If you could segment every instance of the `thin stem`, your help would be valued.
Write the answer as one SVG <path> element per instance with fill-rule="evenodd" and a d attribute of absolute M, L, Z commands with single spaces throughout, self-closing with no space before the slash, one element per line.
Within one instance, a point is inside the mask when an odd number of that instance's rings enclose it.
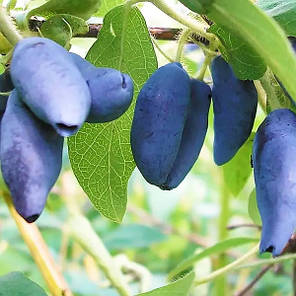
<path fill-rule="evenodd" d="M 258 101 L 261 108 L 264 113 L 267 113 L 266 105 L 267 97 L 266 93 L 260 81 L 259 80 L 255 80 L 254 83 L 255 86 L 258 94 Z"/>
<path fill-rule="evenodd" d="M 10 96 L 11 92 L 12 91 L 7 91 L 9 92 L 0 92 L 0 96 Z"/>
<path fill-rule="evenodd" d="M 183 52 L 184 47 L 187 42 L 189 37 L 191 33 L 191 30 L 189 29 L 185 30 L 184 30 L 180 36 L 178 43 L 178 47 L 176 57 L 175 61 L 180 62 L 182 58 Z"/>
<path fill-rule="evenodd" d="M 243 296 L 250 291 L 261 278 L 271 269 L 273 265 L 268 265 L 260 271 L 256 277 L 244 288 L 240 291 L 235 294 L 235 296 Z"/>
<path fill-rule="evenodd" d="M 69 220 L 66 226 L 68 232 L 75 240 L 88 254 L 92 256 L 98 265 L 102 270 L 106 276 L 110 281 L 113 287 L 117 289 L 119 295 L 124 296 L 130 296 L 131 293 L 127 284 L 124 279 L 123 275 L 108 251 L 101 240 L 93 229 L 91 225 L 87 219 L 83 216 L 77 213 L 71 215 Z"/>
<path fill-rule="evenodd" d="M 288 254 L 290 255 L 285 255 L 275 258 L 258 260 L 254 262 L 247 264 L 242 265 L 237 267 L 236 269 L 248 268 L 252 268 L 257 267 L 263 265 L 273 264 L 277 264 L 288 260 L 296 259 L 296 254 Z"/>
<path fill-rule="evenodd" d="M 204 80 L 205 75 L 208 67 L 210 65 L 213 58 L 213 55 L 209 54 L 207 54 L 206 53 L 204 62 L 201 68 L 197 77 L 198 80 Z"/>
<path fill-rule="evenodd" d="M 41 234 L 38 228 L 35 223 L 30 224 L 25 221 L 16 211 L 12 203 L 11 196 L 6 192 L 2 192 L 4 199 L 12 217 L 14 220 L 24 241 L 27 245 L 30 251 L 33 258 L 41 272 L 50 291 L 53 296 L 71 296 L 73 295 L 64 279 L 62 274 L 54 261 L 46 244 L 43 239 Z"/>
<path fill-rule="evenodd" d="M 174 60 L 167 55 L 160 47 L 155 39 L 151 36 L 151 41 L 152 39 L 153 44 L 161 54 L 165 58 L 170 62 L 174 62 Z"/>
<path fill-rule="evenodd" d="M 13 23 L 12 19 L 7 15 L 5 9 L 1 7 L 0 8 L 0 30 L 2 33 L 11 44 L 14 45 L 19 41 L 23 38 L 22 37 L 19 33 L 17 29 Z"/>
<path fill-rule="evenodd" d="M 259 244 L 257 245 L 244 255 L 236 260 L 230 264 L 222 268 L 215 271 L 208 276 L 201 279 L 199 279 L 195 281 L 195 285 L 200 285 L 211 281 L 220 276 L 233 270 L 238 266 L 247 260 L 251 257 L 258 252 Z"/>

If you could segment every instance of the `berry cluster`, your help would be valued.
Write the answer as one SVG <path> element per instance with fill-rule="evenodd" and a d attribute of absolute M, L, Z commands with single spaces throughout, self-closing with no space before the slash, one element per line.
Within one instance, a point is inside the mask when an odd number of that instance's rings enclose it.
<path fill-rule="evenodd" d="M 257 108 L 257 91 L 252 81 L 244 81 L 237 79 L 230 65 L 220 56 L 214 59 L 211 66 L 213 85 L 212 89 L 205 83 L 195 79 L 191 79 L 179 63 L 171 63 L 158 69 L 150 78 L 141 90 L 136 104 L 131 133 L 131 145 L 134 158 L 141 173 L 148 182 L 158 186 L 162 189 L 169 190 L 178 186 L 188 173 L 198 158 L 201 149 L 204 141 L 208 126 L 208 113 L 212 97 L 214 109 L 214 129 L 215 133 L 214 144 L 214 159 L 217 165 L 222 165 L 231 160 L 250 135 L 253 125 Z"/>
<path fill-rule="evenodd" d="M 11 81 L 7 74 L 3 74 L 0 78 L 0 91 L 13 90 L 9 98 L 1 96 L 1 149 L 0 153 L 2 176 L 10 190 L 15 208 L 26 221 L 33 222 L 39 217 L 45 205 L 48 194 L 58 177 L 61 168 L 63 143 L 63 137 L 75 134 L 85 122 L 96 123 L 108 122 L 117 118 L 127 110 L 131 103 L 133 96 L 133 82 L 129 76 L 113 69 L 107 68 L 97 68 L 76 54 L 72 54 L 56 43 L 46 38 L 33 37 L 24 39 L 18 43 L 14 50 L 10 70 Z"/>
<path fill-rule="evenodd" d="M 56 181 L 60 172 L 62 159 L 63 137 L 75 134 L 85 122 L 100 123 L 111 121 L 121 116 L 130 106 L 133 95 L 133 82 L 129 76 L 111 68 L 97 68 L 79 56 L 68 52 L 50 39 L 34 37 L 25 39 L 19 42 L 14 50 L 9 76 L 6 72 L 0 76 L 0 92 L 12 91 L 8 101 L 6 96 L 0 96 L 1 140 L 0 155 L 3 178 L 11 192 L 15 208 L 26 221 L 33 222 L 38 218 L 44 208 L 48 193 Z M 181 183 L 197 160 L 207 132 L 209 107 L 212 99 L 214 114 L 214 160 L 217 165 L 222 165 L 230 161 L 249 137 L 253 127 L 257 109 L 257 92 L 253 81 L 237 79 L 230 65 L 219 55 L 212 61 L 211 68 L 213 83 L 212 89 L 202 81 L 190 78 L 180 63 L 170 63 L 160 68 L 150 77 L 141 90 L 137 99 L 131 130 L 131 148 L 137 166 L 146 180 L 164 190 L 171 190 Z M 270 251 L 275 256 L 281 254 L 296 226 L 296 217 L 293 212 L 296 207 L 296 172 L 293 165 L 296 160 L 296 115 L 288 109 L 277 109 L 268 115 L 257 131 L 253 147 L 253 162 L 258 206 L 263 224 L 260 252 Z M 294 46 L 295 40 L 290 40 Z"/>

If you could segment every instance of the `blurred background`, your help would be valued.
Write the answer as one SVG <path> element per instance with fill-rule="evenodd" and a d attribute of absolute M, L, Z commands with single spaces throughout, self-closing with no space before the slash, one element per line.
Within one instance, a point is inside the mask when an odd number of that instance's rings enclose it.
<path fill-rule="evenodd" d="M 220 241 L 233 237 L 260 237 L 260 229 L 253 225 L 261 222 L 251 208 L 255 206 L 250 197 L 254 188 L 253 175 L 246 176 L 245 184 L 239 192 L 234 192 L 231 182 L 236 182 L 236 177 L 240 172 L 234 171 L 231 179 L 224 168 L 214 165 L 212 153 L 213 133 L 213 117 L 211 109 L 209 117 L 209 127 L 205 143 L 198 160 L 190 173 L 178 188 L 170 192 L 165 192 L 147 183 L 136 169 L 130 179 L 128 187 L 128 207 L 122 224 L 118 225 L 101 216 L 93 207 L 75 179 L 70 167 L 66 146 L 64 150 L 63 172 L 49 197 L 46 209 L 37 223 L 48 246 L 57 263 L 60 265 L 73 293 L 78 296 L 114 296 L 118 295 L 108 282 L 92 258 L 76 243 L 67 236 L 64 225 L 69 213 L 68 208 L 70 203 L 76 203 L 87 218 L 110 252 L 123 266 L 136 294 L 140 277 L 152 289 L 166 284 L 168 273 L 184 259 L 195 253 Z M 230 295 L 292 295 L 292 261 L 272 267 L 248 294 L 239 294 L 259 272 L 259 268 L 238 270 L 209 284 L 202 285 L 193 290 L 192 295 L 225 295 L 225 291 Z M 19 233 L 4 203 L 0 204 L 0 276 L 15 270 L 24 272 L 27 276 L 46 289 L 43 279 Z M 230 251 L 227 255 L 210 257 L 199 261 L 195 268 L 196 274 L 200 277 L 207 275 L 213 270 L 232 261 L 246 253 L 252 246 L 246 245 Z M 150 4 L 142 4 L 141 9 L 149 27 L 181 28 L 180 24 L 173 21 Z M 197 46 L 189 43 L 184 49 L 183 63 L 192 77 L 196 76 L 204 60 L 203 51 Z M 71 50 L 84 57 L 95 40 L 91 38 L 74 38 L 71 42 Z M 169 58 L 175 58 L 177 47 L 177 41 L 157 41 L 158 46 Z M 250 143 L 242 148 L 244 157 L 243 167 L 250 171 Z M 156 47 L 159 67 L 169 62 Z M 254 132 L 264 118 L 264 114 L 259 107 Z M 31 1 L 30 5 L 39 6 L 42 1 Z M 205 81 L 211 84 L 211 77 L 208 71 Z M 90 22 L 102 22 L 100 18 L 90 20 Z M 265 255 L 260 258 L 270 258 L 270 255 Z M 241 161 L 238 156 L 233 162 Z M 18 5 L 23 5 L 21 0 Z M 186 9 L 180 5 L 180 9 Z"/>

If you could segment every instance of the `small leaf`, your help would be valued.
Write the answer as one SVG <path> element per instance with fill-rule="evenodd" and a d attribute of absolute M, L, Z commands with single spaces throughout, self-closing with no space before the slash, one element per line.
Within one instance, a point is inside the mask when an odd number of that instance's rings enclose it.
<path fill-rule="evenodd" d="M 142 225 L 132 224 L 130 225 L 124 225 L 119 227 L 114 231 L 103 237 L 104 242 L 109 251 L 126 249 L 146 247 L 150 247 L 153 243 L 158 243 L 166 239 L 166 236 L 156 228 L 149 227 Z"/>
<path fill-rule="evenodd" d="M 223 166 L 224 178 L 226 184 L 228 188 L 234 196 L 237 196 L 243 188 L 252 172 L 251 163 L 252 146 L 255 133 L 253 133 L 246 142 L 239 150 L 233 159 L 229 162 Z"/>
<path fill-rule="evenodd" d="M 135 166 L 130 146 L 130 131 L 135 101 L 135 98 L 133 104 L 125 114 L 115 121 L 103 124 L 87 124 L 73 137 L 69 138 L 69 155 L 73 171 L 77 178 L 79 183 L 94 205 L 102 214 L 116 222 L 121 222 L 126 209 L 127 193 L 127 182 Z M 136 97 L 144 83 L 157 68 L 157 61 L 145 20 L 138 9 L 134 7 L 127 13 L 125 6 L 119 6 L 109 12 L 104 19 L 104 24 L 97 40 L 87 55 L 87 59 L 98 67 L 109 67 L 117 69 L 130 75 L 134 82 Z"/>
<path fill-rule="evenodd" d="M 6 296 L 10 295 L 25 296 L 31 295 L 38 296 L 46 296 L 45 292 L 42 288 L 32 281 L 26 278 L 22 273 L 18 272 L 14 272 L 0 277 L 0 295 Z"/>
<path fill-rule="evenodd" d="M 84 1 L 76 0 L 49 0 L 49 1 L 38 7 L 28 12 L 27 19 L 28 19 L 32 16 L 41 16 L 47 18 L 59 14 L 67 14 L 79 17 L 86 20 L 89 18 L 99 9 L 101 2 L 100 0 L 82 0 Z"/>
<path fill-rule="evenodd" d="M 59 44 L 64 47 L 69 48 L 70 46 L 70 42 L 71 38 L 76 36 L 79 34 L 83 34 L 88 32 L 88 26 L 86 22 L 82 19 L 74 16 L 64 14 L 62 15 L 56 15 L 49 18 L 46 22 L 42 24 L 41 28 L 41 32 L 44 37 L 51 39 Z"/>
<path fill-rule="evenodd" d="M 146 293 L 138 294 L 138 296 L 185 296 L 189 295 L 189 293 L 193 284 L 194 279 L 196 275 L 192 272 L 190 273 L 184 277 L 168 285 L 154 290 Z"/>
<path fill-rule="evenodd" d="M 217 35 L 219 38 L 223 46 L 220 49 L 221 53 L 226 61 L 231 65 L 238 79 L 243 80 L 254 80 L 258 79 L 263 76 L 266 70 L 266 66 L 264 62 L 260 56 L 244 41 L 238 36 L 228 32 L 227 30 L 215 24 L 211 26 L 209 31 Z"/>
<path fill-rule="evenodd" d="M 234 238 L 228 239 L 218 243 L 215 245 L 203 250 L 198 253 L 193 255 L 179 264 L 179 265 L 170 272 L 168 276 L 169 280 L 175 278 L 181 273 L 193 267 L 194 264 L 199 261 L 206 257 L 207 257 L 220 254 L 230 249 L 246 244 L 256 242 L 258 242 L 258 239 L 251 238 L 245 237 L 236 237 L 238 238 Z"/>
<path fill-rule="evenodd" d="M 249 197 L 248 210 L 249 215 L 253 222 L 257 225 L 262 225 L 262 223 L 260 215 L 257 204 L 256 197 L 256 190 L 254 189 L 251 193 Z"/>
<path fill-rule="evenodd" d="M 296 36 L 296 20 L 295 16 L 296 12 L 296 4 L 295 0 L 258 0 L 257 5 L 262 9 L 270 16 L 274 18 L 281 26 L 285 31 L 288 36 Z"/>

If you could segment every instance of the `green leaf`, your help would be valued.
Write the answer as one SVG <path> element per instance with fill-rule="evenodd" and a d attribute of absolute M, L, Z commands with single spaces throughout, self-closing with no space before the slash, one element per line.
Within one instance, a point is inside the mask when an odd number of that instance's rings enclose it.
<path fill-rule="evenodd" d="M 260 215 L 257 204 L 256 197 L 256 190 L 254 189 L 251 193 L 249 197 L 248 210 L 249 215 L 253 222 L 257 225 L 262 225 L 262 223 Z"/>
<path fill-rule="evenodd" d="M 82 0 L 84 1 L 78 0 L 50 0 L 42 5 L 28 12 L 27 19 L 28 19 L 32 16 L 40 16 L 48 18 L 54 15 L 61 14 L 67 14 L 75 16 L 82 18 L 86 20 L 92 16 L 99 8 L 102 0 Z"/>
<path fill-rule="evenodd" d="M 127 192 L 127 183 L 130 176 L 135 167 L 130 147 L 130 132 L 135 100 L 129 110 L 117 120 L 104 124 L 87 124 L 73 137 L 68 140 L 70 160 L 73 170 L 80 184 L 89 197 L 95 207 L 104 215 L 114 221 L 120 222 L 126 210 Z M 98 39 L 88 53 L 87 59 L 96 66 L 116 68 L 130 75 L 134 82 L 136 97 L 144 83 L 157 68 L 157 60 L 145 21 L 138 8 L 133 8 L 127 13 L 124 6 L 115 8 L 106 15 L 103 26 Z M 123 25 L 125 16 L 125 26 Z"/>
<path fill-rule="evenodd" d="M 149 227 L 142 225 L 133 224 L 129 225 L 124 225 L 119 227 L 114 231 L 103 237 L 104 242 L 109 251 L 126 249 L 137 248 L 150 247 L 153 243 L 158 243 L 166 239 L 166 235 L 165 235 L 156 228 Z"/>
<path fill-rule="evenodd" d="M 98 11 L 95 15 L 96 16 L 100 17 L 105 16 L 105 14 L 115 7 L 120 5 L 124 3 L 126 1 L 124 0 L 102 0 L 101 3 L 101 5 Z"/>
<path fill-rule="evenodd" d="M 243 188 L 247 181 L 252 171 L 251 164 L 251 159 L 253 139 L 255 134 L 252 134 L 243 146 L 239 150 L 233 159 L 229 162 L 223 166 L 224 178 L 226 184 L 228 188 L 234 196 L 237 196 Z"/>
<path fill-rule="evenodd" d="M 216 23 L 226 29 L 230 32 L 235 34 L 251 46 L 262 58 L 277 76 L 291 96 L 296 98 L 296 59 L 291 47 L 284 33 L 277 23 L 273 19 L 269 17 L 249 0 L 214 0 L 208 10 L 208 17 Z"/>
<path fill-rule="evenodd" d="M 215 24 L 211 26 L 209 31 L 217 35 L 219 38 L 223 46 L 219 48 L 221 53 L 226 61 L 231 65 L 238 79 L 243 80 L 254 80 L 258 79 L 263 76 L 266 70 L 266 65 L 262 59 L 248 44 L 235 34 L 229 32 L 216 24 Z"/>
<path fill-rule="evenodd" d="M 80 34 L 88 33 L 88 26 L 86 22 L 82 19 L 74 16 L 64 14 L 62 15 L 56 15 L 50 18 L 44 23 L 42 25 L 40 29 L 43 36 L 47 38 L 51 39 L 59 44 L 64 47 L 69 48 L 70 46 L 70 42 L 71 38 Z"/>
<path fill-rule="evenodd" d="M 288 36 L 296 36 L 296 20 L 295 16 L 296 12 L 296 4 L 295 0 L 258 0 L 257 5 L 262 9 L 270 16 L 274 18 L 281 26 L 285 31 Z"/>
<path fill-rule="evenodd" d="M 180 279 L 168 285 L 154 290 L 146 293 L 138 294 L 138 296 L 185 296 L 189 295 L 189 293 L 193 284 L 194 279 L 195 275 L 192 271 L 191 273 Z"/>
<path fill-rule="evenodd" d="M 25 296 L 31 295 L 38 296 L 46 296 L 45 292 L 42 288 L 32 281 L 26 278 L 22 273 L 18 272 L 14 272 L 0 277 L 0 295 L 6 296 L 10 295 Z"/>
<path fill-rule="evenodd" d="M 236 237 L 238 238 L 233 238 L 220 242 L 216 244 L 215 245 L 203 250 L 198 253 L 193 255 L 179 264 L 179 265 L 170 272 L 168 276 L 169 280 L 171 280 L 176 277 L 181 273 L 193 267 L 194 264 L 198 261 L 202 260 L 203 258 L 211 256 L 220 254 L 230 249 L 246 244 L 256 242 L 258 242 L 258 239 L 251 238 L 245 237 Z"/>

